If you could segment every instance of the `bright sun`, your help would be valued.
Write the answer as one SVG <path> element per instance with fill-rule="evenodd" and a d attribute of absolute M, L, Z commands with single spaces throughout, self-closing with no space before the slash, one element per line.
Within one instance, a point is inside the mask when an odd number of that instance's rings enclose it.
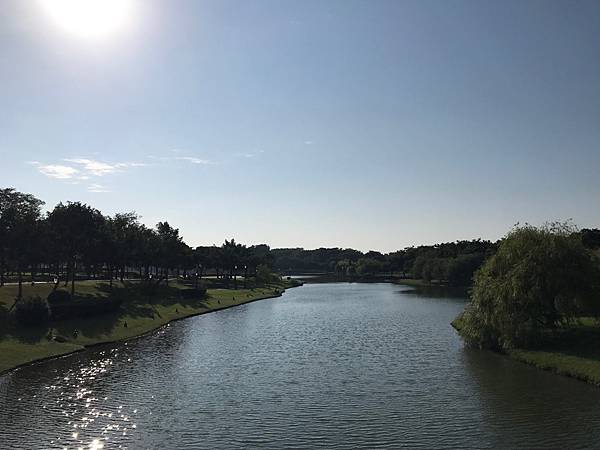
<path fill-rule="evenodd" d="M 126 27 L 132 18 L 133 8 L 133 0 L 39 0 L 45 10 L 56 23 L 65 30 L 80 37 L 91 38 L 98 38 L 110 35 Z"/>

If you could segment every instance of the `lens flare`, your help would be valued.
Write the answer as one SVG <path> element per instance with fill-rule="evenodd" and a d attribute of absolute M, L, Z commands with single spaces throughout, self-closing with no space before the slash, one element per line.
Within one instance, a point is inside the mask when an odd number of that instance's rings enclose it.
<path fill-rule="evenodd" d="M 62 29 L 72 34 L 86 38 L 98 38 L 107 37 L 126 28 L 131 21 L 133 14 L 134 4 L 133 0 L 39 0 L 43 8 L 53 21 Z"/>

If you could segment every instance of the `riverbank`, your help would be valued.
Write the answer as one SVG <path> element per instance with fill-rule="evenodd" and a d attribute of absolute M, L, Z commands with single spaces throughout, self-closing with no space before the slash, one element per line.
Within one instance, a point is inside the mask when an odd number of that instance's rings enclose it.
<path fill-rule="evenodd" d="M 42 327 L 21 327 L 8 317 L 8 311 L 16 295 L 17 286 L 5 286 L 0 289 L 0 375 L 19 367 L 43 360 L 62 356 L 79 351 L 92 346 L 133 339 L 154 331 L 173 321 L 232 307 L 255 301 L 280 296 L 286 289 L 302 285 L 294 280 L 283 280 L 259 287 L 246 289 L 209 289 L 203 298 L 187 299 L 180 292 L 189 287 L 181 282 L 171 281 L 169 287 L 163 286 L 156 296 L 150 297 L 140 295 L 131 283 L 115 283 L 110 291 L 106 282 L 84 281 L 75 283 L 77 295 L 98 298 L 107 297 L 111 295 L 124 297 L 124 303 L 118 312 L 100 315 L 93 317 L 57 321 Z M 24 295 L 39 295 L 45 298 L 53 287 L 48 284 L 39 284 L 34 286 L 24 286 Z"/>
<path fill-rule="evenodd" d="M 560 337 L 536 349 L 514 349 L 505 353 L 509 358 L 535 367 L 539 369 L 574 378 L 596 385 L 600 386 L 600 337 L 600 324 L 590 318 L 580 318 L 576 324 L 564 330 Z M 459 332 L 461 328 L 460 318 L 452 321 L 452 326 Z"/>

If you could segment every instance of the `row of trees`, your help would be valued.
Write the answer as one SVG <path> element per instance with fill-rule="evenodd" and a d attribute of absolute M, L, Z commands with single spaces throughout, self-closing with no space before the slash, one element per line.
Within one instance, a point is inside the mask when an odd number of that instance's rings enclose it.
<path fill-rule="evenodd" d="M 135 277 L 146 278 L 153 276 L 168 283 L 169 274 L 192 274 L 199 279 L 209 270 L 227 281 L 241 275 L 255 274 L 259 265 L 273 266 L 283 272 L 324 272 L 335 273 L 341 278 L 351 279 L 384 274 L 438 281 L 461 286 L 470 285 L 475 271 L 491 256 L 495 254 L 502 240 L 495 243 L 482 240 L 460 241 L 427 246 L 412 247 L 386 254 L 373 251 L 364 253 L 354 249 L 324 248 L 309 250 L 298 248 L 271 250 L 268 245 L 243 246 L 232 239 L 219 246 L 190 248 L 183 240 L 178 230 L 166 222 L 159 222 L 154 229 L 141 224 L 136 213 L 121 213 L 109 218 L 93 207 L 77 202 L 59 203 L 48 214 L 42 214 L 41 209 L 44 203 L 30 194 L 24 194 L 9 188 L 0 190 L 0 286 L 4 285 L 7 272 L 16 273 L 20 287 L 26 273 L 33 280 L 40 275 L 56 277 L 57 282 L 70 280 L 73 291 L 76 276 L 124 279 L 136 271 Z M 569 233 L 588 249 L 600 248 L 600 230 L 586 229 Z"/>
<path fill-rule="evenodd" d="M 458 286 L 465 286 L 470 284 L 474 273 L 481 265 L 485 259 L 496 252 L 497 243 L 480 240 L 458 241 L 427 246 L 411 247 L 386 254 L 374 251 L 364 253 L 353 249 L 323 248 L 314 250 L 294 249 L 276 249 L 272 251 L 275 265 L 279 270 L 291 272 L 334 272 L 339 278 L 346 279 L 363 278 L 383 274 L 420 279 L 427 281 L 435 280 Z"/>
<path fill-rule="evenodd" d="M 496 253 L 503 240 L 495 242 L 477 239 L 406 248 L 398 251 L 385 254 L 374 251 L 364 253 L 353 249 L 331 248 L 321 248 L 313 250 L 299 248 L 272 249 L 275 268 L 283 272 L 294 273 L 326 272 L 333 273 L 340 279 L 362 279 L 384 274 L 390 276 L 419 279 L 429 282 L 433 280 L 453 286 L 471 286 L 475 273 L 485 261 Z M 572 229 L 569 234 L 589 250 L 600 252 L 600 229 L 583 229 L 579 231 Z"/>
<path fill-rule="evenodd" d="M 32 195 L 19 192 L 11 188 L 0 189 L 0 287 L 5 284 L 7 272 L 15 273 L 19 284 L 18 297 L 22 297 L 22 284 L 26 275 L 33 280 L 42 275 L 56 279 L 55 288 L 62 281 L 71 283 L 72 293 L 76 277 L 114 279 L 127 277 L 152 278 L 168 282 L 170 273 L 187 276 L 191 272 L 197 281 L 210 269 L 227 281 L 243 273 L 246 277 L 255 273 L 260 264 L 271 264 L 270 248 L 266 245 L 248 247 L 238 243 L 234 239 L 228 240 L 221 246 L 191 248 L 183 240 L 178 229 L 173 227 L 167 222 L 159 222 L 154 229 L 146 227 L 134 212 L 106 216 L 91 206 L 78 202 L 59 203 L 48 214 L 42 214 L 43 202 Z"/>

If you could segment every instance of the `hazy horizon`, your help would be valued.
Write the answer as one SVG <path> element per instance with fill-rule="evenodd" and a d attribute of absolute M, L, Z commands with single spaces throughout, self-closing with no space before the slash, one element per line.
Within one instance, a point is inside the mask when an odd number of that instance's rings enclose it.
<path fill-rule="evenodd" d="M 246 245 L 266 243 L 273 247 L 338 247 L 389 252 L 409 246 L 467 239 L 499 239 L 517 222 L 540 225 L 548 221 L 570 219 L 581 228 L 600 226 L 600 126 L 600 3 L 594 0 L 573 2 L 549 1 L 302 1 L 124 1 L 130 8 L 116 29 L 93 35 L 84 28 L 70 28 L 47 11 L 44 1 L 5 0 L 0 11 L 0 156 L 0 185 L 36 195 L 50 208 L 60 201 L 83 201 L 107 214 L 136 211 L 148 227 L 165 220 L 179 229 L 190 246 L 219 244 L 232 237 Z"/>

